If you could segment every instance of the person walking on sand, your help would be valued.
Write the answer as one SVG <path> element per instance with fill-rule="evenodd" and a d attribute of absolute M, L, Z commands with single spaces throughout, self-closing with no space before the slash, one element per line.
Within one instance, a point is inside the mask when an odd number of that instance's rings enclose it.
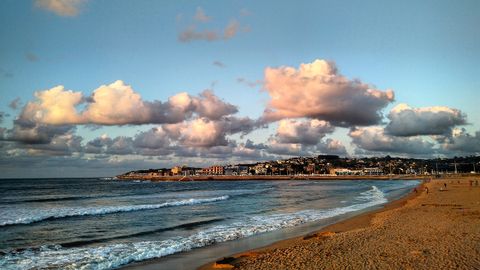
<path fill-rule="evenodd" d="M 447 189 L 447 183 L 444 183 L 444 188 Z"/>
<path fill-rule="evenodd" d="M 425 190 L 428 195 L 429 191 L 428 187 L 425 187 Z"/>

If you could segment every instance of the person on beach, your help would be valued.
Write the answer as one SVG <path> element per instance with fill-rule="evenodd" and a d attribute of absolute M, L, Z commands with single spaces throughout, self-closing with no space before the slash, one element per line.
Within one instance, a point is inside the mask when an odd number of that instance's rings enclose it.
<path fill-rule="evenodd" d="M 425 187 L 425 190 L 428 195 L 429 191 L 428 187 Z"/>
<path fill-rule="evenodd" d="M 447 183 L 444 183 L 444 187 L 446 191 L 447 188 Z"/>

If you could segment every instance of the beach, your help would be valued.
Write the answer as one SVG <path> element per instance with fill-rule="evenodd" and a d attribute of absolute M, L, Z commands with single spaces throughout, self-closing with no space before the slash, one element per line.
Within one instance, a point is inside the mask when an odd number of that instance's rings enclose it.
<path fill-rule="evenodd" d="M 417 187 L 417 191 L 401 199 L 388 204 L 382 209 L 366 213 L 326 227 L 315 233 L 278 242 L 263 248 L 240 253 L 219 259 L 200 268 L 201 270 L 226 268 L 245 269 L 480 269 L 480 186 L 474 184 L 478 177 L 436 179 Z"/>
<path fill-rule="evenodd" d="M 72 179 L 68 178 L 52 179 L 19 179 L 0 181 L 0 228 L 0 269 L 19 269 L 23 265 L 35 268 L 76 269 L 80 268 L 103 270 L 134 267 L 142 269 L 195 269 L 220 257 L 266 246 L 282 240 L 304 235 L 358 214 L 380 208 L 387 203 L 403 197 L 422 181 L 416 180 L 365 180 L 361 181 L 337 180 L 320 181 L 298 180 L 270 181 L 210 181 L 206 182 L 190 181 L 186 182 L 176 181 L 120 181 L 97 178 Z"/>

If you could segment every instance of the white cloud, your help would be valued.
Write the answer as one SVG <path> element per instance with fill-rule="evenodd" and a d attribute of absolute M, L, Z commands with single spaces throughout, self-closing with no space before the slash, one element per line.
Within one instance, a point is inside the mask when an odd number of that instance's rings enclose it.
<path fill-rule="evenodd" d="M 102 85 L 93 92 L 88 108 L 84 111 L 83 116 L 85 122 L 108 125 L 114 125 L 133 124 L 146 123 L 150 121 L 151 114 L 149 104 L 144 102 L 139 94 L 134 91 L 131 86 L 127 85 L 122 81 L 119 80 L 109 85 Z"/>
<path fill-rule="evenodd" d="M 163 128 L 169 137 L 173 138 L 179 142 L 181 146 L 200 147 L 210 147 L 218 145 L 223 145 L 227 144 L 224 127 L 221 123 L 203 118 L 199 118 L 194 120 L 186 122 L 175 124 L 164 125 Z"/>
<path fill-rule="evenodd" d="M 386 132 L 392 135 L 401 136 L 432 135 L 439 135 L 451 133 L 451 129 L 457 125 L 462 125 L 466 124 L 466 116 L 459 110 L 443 106 L 417 108 L 413 108 L 403 103 L 393 108 L 388 115 L 390 122 L 385 128 Z"/>
<path fill-rule="evenodd" d="M 387 105 L 394 100 L 394 94 L 392 90 L 382 91 L 375 88 L 358 80 L 350 80 L 338 73 L 335 63 L 317 59 L 311 63 L 303 64 L 297 69 L 291 67 L 265 68 L 265 88 L 271 98 L 263 117 L 267 121 L 275 121 L 286 118 L 299 118 L 304 117 L 328 121 L 337 126 L 370 125 L 379 123 L 382 117 L 381 110 Z"/>
<path fill-rule="evenodd" d="M 416 137 L 397 137 L 386 134 L 383 127 L 375 126 L 369 127 L 357 128 L 350 131 L 349 135 L 352 139 L 352 143 L 361 149 L 372 152 L 393 153 L 399 153 L 421 155 L 427 155 L 435 153 L 434 144 L 418 136 Z"/>
<path fill-rule="evenodd" d="M 35 123 L 53 125 L 78 124 L 119 125 L 157 124 L 170 123 L 178 123 L 190 118 L 195 115 L 213 120 L 217 120 L 228 115 L 234 114 L 238 111 L 236 106 L 225 102 L 219 98 L 210 90 L 205 90 L 198 96 L 192 96 L 185 92 L 174 95 L 167 102 L 155 101 L 144 101 L 139 93 L 135 92 L 131 86 L 119 80 L 113 83 L 101 86 L 95 90 L 91 96 L 87 98 L 80 92 L 74 92 L 61 86 L 35 93 L 36 100 L 27 103 L 18 117 L 21 121 Z M 82 112 L 76 111 L 80 105 L 85 105 Z"/>
<path fill-rule="evenodd" d="M 480 154 L 480 131 L 476 131 L 474 135 L 469 134 L 464 128 L 456 128 L 452 130 L 450 135 L 446 137 L 441 140 L 441 146 L 446 153 L 450 154 L 453 152 L 458 152 L 461 154 L 469 153 L 472 154 Z"/>
<path fill-rule="evenodd" d="M 280 142 L 285 143 L 298 143 L 306 145 L 314 145 L 318 143 L 326 134 L 334 131 L 334 129 L 328 122 L 315 119 L 302 121 L 298 120 L 290 119 L 284 119 L 280 121 L 279 120 L 276 136 Z"/>
<path fill-rule="evenodd" d="M 322 141 L 318 144 L 315 147 L 315 152 L 322 154 L 332 154 L 337 155 L 344 156 L 348 155 L 345 147 L 341 141 L 334 139 L 329 138 L 324 141 Z"/>
<path fill-rule="evenodd" d="M 83 102 L 83 97 L 81 92 L 74 92 L 70 90 L 65 90 L 64 86 L 57 86 L 51 89 L 43 91 L 39 91 L 35 93 L 36 101 L 27 103 L 23 109 L 19 117 L 20 119 L 33 122 L 47 124 L 59 125 L 64 124 L 74 124 L 83 122 L 82 117 L 76 112 L 76 106 Z"/>
<path fill-rule="evenodd" d="M 209 90 L 205 90 L 200 94 L 198 98 L 194 98 L 192 101 L 195 107 L 195 112 L 197 112 L 199 116 L 208 118 L 213 120 L 217 120 L 224 116 L 234 114 L 238 112 L 237 107 L 231 104 L 225 102 L 220 99 L 216 96 L 215 96 L 213 92 Z"/>

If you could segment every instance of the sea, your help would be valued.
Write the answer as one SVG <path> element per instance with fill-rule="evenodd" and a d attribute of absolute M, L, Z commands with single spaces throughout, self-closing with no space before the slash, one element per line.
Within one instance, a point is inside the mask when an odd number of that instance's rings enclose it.
<path fill-rule="evenodd" d="M 155 260 L 157 269 L 194 269 L 205 260 L 198 251 L 221 245 L 229 252 L 253 248 L 316 229 L 360 212 L 377 208 L 410 192 L 421 181 L 403 180 L 372 181 L 366 180 L 348 181 L 344 180 L 314 181 L 302 180 L 280 181 L 230 181 L 178 182 L 123 181 L 98 178 L 82 179 L 0 179 L 0 269 L 115 269 Z M 213 256 L 219 257 L 229 255 L 216 251 Z M 176 264 L 167 264 L 170 257 L 175 258 Z M 162 268 L 163 259 L 166 265 Z"/>

